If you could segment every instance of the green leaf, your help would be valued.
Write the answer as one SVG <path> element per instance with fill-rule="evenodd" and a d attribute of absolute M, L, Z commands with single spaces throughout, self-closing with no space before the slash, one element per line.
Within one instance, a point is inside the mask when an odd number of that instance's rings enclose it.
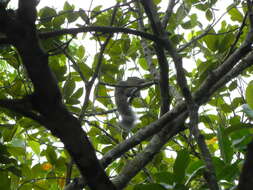
<path fill-rule="evenodd" d="M 203 39 L 209 49 L 213 51 L 216 51 L 218 46 L 217 45 L 219 41 L 218 40 L 215 35 L 206 35 Z M 213 29 L 208 33 L 213 33 L 215 34 L 216 33 Z"/>
<path fill-rule="evenodd" d="M 60 28 L 60 26 L 64 24 L 65 20 L 66 17 L 63 15 L 59 15 L 61 16 L 56 16 L 53 20 L 52 22 L 54 27 L 56 28 Z"/>
<path fill-rule="evenodd" d="M 206 16 L 207 20 L 211 21 L 213 19 L 213 15 L 211 10 L 209 9 L 208 9 L 205 14 L 206 14 Z"/>
<path fill-rule="evenodd" d="M 42 18 L 44 22 L 47 21 L 51 21 L 52 18 L 58 14 L 56 13 L 55 9 L 51 8 L 46 6 L 47 7 L 45 7 L 40 10 L 38 14 L 40 17 L 41 20 Z"/>
<path fill-rule="evenodd" d="M 130 47 L 131 41 L 127 35 L 123 35 L 122 38 L 124 39 L 120 41 L 122 41 L 121 44 L 121 48 L 124 54 L 128 54 L 127 53 Z"/>
<path fill-rule="evenodd" d="M 200 10 L 202 11 L 206 11 L 209 7 L 208 3 L 200 3 L 195 6 L 195 7 Z"/>
<path fill-rule="evenodd" d="M 64 81 L 66 80 L 65 76 L 64 76 L 67 71 L 67 68 L 65 64 L 63 64 L 61 63 L 66 61 L 66 58 L 63 56 L 53 56 L 53 57 L 51 56 L 49 60 L 49 63 L 50 67 L 55 75 L 57 79 L 58 82 Z"/>
<path fill-rule="evenodd" d="M 237 162 L 236 164 L 228 165 L 224 165 L 222 169 L 217 175 L 217 179 L 220 180 L 225 180 L 229 181 L 234 179 L 238 176 L 237 175 L 240 171 L 238 165 L 237 167 Z"/>
<path fill-rule="evenodd" d="M 101 135 L 97 137 L 97 141 L 101 144 L 106 144 L 104 145 L 111 144 L 111 141 L 108 136 L 104 135 Z"/>
<path fill-rule="evenodd" d="M 224 113 L 229 113 L 233 111 L 231 108 L 231 106 L 225 103 L 223 104 L 221 104 L 220 107 Z"/>
<path fill-rule="evenodd" d="M 30 140 L 32 141 L 28 141 L 29 146 L 31 147 L 35 154 L 39 156 L 40 154 L 40 143 L 39 143 L 35 141 Z"/>
<path fill-rule="evenodd" d="M 99 102 L 103 104 L 103 105 L 107 107 L 108 105 L 112 104 L 109 98 L 108 98 L 109 96 L 107 92 L 108 91 L 106 87 L 102 85 L 100 85 L 96 87 L 95 91 L 98 97 L 100 97 L 98 100 Z"/>
<path fill-rule="evenodd" d="M 13 126 L 9 126 L 9 127 L 4 129 L 2 133 L 2 135 L 4 139 L 5 142 L 11 141 L 13 138 L 18 128 L 17 125 L 11 125 Z"/>
<path fill-rule="evenodd" d="M 79 11 L 79 15 L 83 21 L 86 21 L 84 22 L 88 24 L 89 22 L 89 18 L 85 11 L 81 9 Z"/>
<path fill-rule="evenodd" d="M 80 45 L 76 53 L 79 59 L 83 59 L 83 58 L 85 54 L 85 47 L 81 45 L 81 47 Z"/>
<path fill-rule="evenodd" d="M 246 95 L 245 93 L 246 99 L 246 101 L 250 108 L 253 109 L 253 81 L 250 81 L 246 89 Z"/>
<path fill-rule="evenodd" d="M 47 147 L 46 151 L 45 152 L 47 159 L 50 163 L 54 165 L 55 163 L 56 165 L 57 159 L 57 155 L 55 151 L 52 147 Z"/>
<path fill-rule="evenodd" d="M 159 172 L 154 175 L 157 182 L 160 183 L 168 184 L 173 185 L 174 181 L 174 175 L 172 173 L 168 172 Z"/>
<path fill-rule="evenodd" d="M 67 105 L 67 106 L 69 110 L 70 111 L 74 113 L 79 114 L 81 111 L 80 107 L 72 106 Z"/>
<path fill-rule="evenodd" d="M 63 97 L 66 99 L 70 98 L 70 97 L 73 93 L 75 89 L 75 82 L 71 79 L 70 79 L 66 81 L 63 88 Z"/>
<path fill-rule="evenodd" d="M 157 5 L 162 1 L 160 0 L 155 0 L 153 1 L 155 5 Z"/>
<path fill-rule="evenodd" d="M 166 188 L 159 184 L 138 184 L 140 185 L 135 185 L 133 189 L 134 190 L 166 190 Z"/>
<path fill-rule="evenodd" d="M 51 22 L 55 15 L 56 17 L 57 13 L 56 13 L 55 9 L 49 7 L 45 7 L 40 10 L 38 16 L 39 14 L 41 22 L 45 27 L 49 27 L 51 26 Z"/>
<path fill-rule="evenodd" d="M 236 80 L 232 82 L 229 86 L 229 90 L 231 91 L 237 88 L 238 86 L 237 81 Z"/>
<path fill-rule="evenodd" d="M 3 171 L 0 171 L 0 177 L 1 181 L 0 185 L 0 189 L 5 190 L 11 190 L 11 179 L 7 176 L 9 176 L 7 172 Z"/>
<path fill-rule="evenodd" d="M 218 42 L 217 48 L 219 51 L 219 53 L 222 53 L 228 50 L 233 42 L 235 37 L 232 33 L 222 36 L 220 36 L 219 35 L 218 40 L 217 44 Z"/>
<path fill-rule="evenodd" d="M 79 12 L 75 12 L 68 14 L 67 17 L 68 22 L 71 23 L 75 21 L 79 18 Z"/>
<path fill-rule="evenodd" d="M 188 190 L 188 189 L 185 185 L 181 184 L 176 184 L 174 188 L 172 189 L 175 190 Z"/>
<path fill-rule="evenodd" d="M 101 65 L 101 73 L 102 71 L 105 75 L 106 74 L 110 75 L 115 73 L 118 72 L 118 65 L 116 64 L 108 64 L 106 61 L 105 63 Z"/>
<path fill-rule="evenodd" d="M 224 134 L 224 135 L 228 136 L 229 135 L 232 133 L 237 132 L 241 130 L 249 129 L 247 130 L 253 129 L 253 124 L 247 123 L 243 123 L 239 122 L 241 123 L 237 123 L 230 126 L 226 128 L 225 127 Z M 253 110 L 252 113 L 253 115 Z"/>
<path fill-rule="evenodd" d="M 24 139 L 20 137 L 15 137 L 17 138 L 13 138 L 13 141 L 12 139 L 11 143 L 14 147 L 18 147 L 25 148 L 26 144 L 25 146 L 26 142 L 25 144 L 25 139 Z"/>
<path fill-rule="evenodd" d="M 100 5 L 96 6 L 91 12 L 91 18 L 95 17 L 97 14 L 97 13 L 101 11 L 102 6 Z"/>
<path fill-rule="evenodd" d="M 185 184 L 187 185 L 192 181 L 203 173 L 204 173 L 205 169 L 205 165 L 204 167 L 203 165 L 199 167 L 192 172 L 188 178 Z"/>
<path fill-rule="evenodd" d="M 83 88 L 84 87 L 80 88 L 70 97 L 74 99 L 79 99 L 83 94 Z"/>
<path fill-rule="evenodd" d="M 193 25 L 191 21 L 188 21 L 181 24 L 181 26 L 185 29 L 189 29 L 193 28 Z"/>
<path fill-rule="evenodd" d="M 147 62 L 145 58 L 140 58 L 138 61 L 138 62 L 140 65 L 144 70 L 148 70 L 149 68 Z"/>
<path fill-rule="evenodd" d="M 92 76 L 93 72 L 91 68 L 86 64 L 83 62 L 78 62 L 78 66 L 82 73 L 86 78 L 87 80 Z"/>
<path fill-rule="evenodd" d="M 245 105 L 242 105 L 243 110 L 242 110 L 249 118 L 253 119 L 253 111 L 249 106 L 248 104 L 243 104 Z"/>
<path fill-rule="evenodd" d="M 63 8 L 64 11 L 73 11 L 74 9 L 74 5 L 71 5 L 67 2 L 69 1 L 66 1 Z"/>
<path fill-rule="evenodd" d="M 143 108 L 145 104 L 143 102 L 141 99 L 142 98 L 134 98 L 132 102 L 132 106 L 136 108 Z"/>
<path fill-rule="evenodd" d="M 184 4 L 181 4 L 179 8 L 177 9 L 176 14 L 176 19 L 178 24 L 180 24 L 182 21 L 188 14 L 190 10 L 191 9 L 187 9 Z"/>
<path fill-rule="evenodd" d="M 66 104 L 71 105 L 75 105 L 80 103 L 80 101 L 72 96 L 66 99 Z"/>
<path fill-rule="evenodd" d="M 244 150 L 247 146 L 247 145 L 252 139 L 252 124 L 248 123 L 244 123 L 246 124 L 239 122 L 235 122 L 231 123 L 232 126 L 223 132 L 227 132 L 225 134 L 229 135 L 229 139 L 231 140 L 232 144 L 233 147 L 240 150 Z"/>
<path fill-rule="evenodd" d="M 218 138 L 218 142 L 220 150 L 221 156 L 223 160 L 226 164 L 230 164 L 231 161 L 233 157 L 233 153 L 234 151 L 231 145 L 231 141 L 229 139 L 227 135 L 225 135 L 224 131 L 224 127 L 220 126 L 219 128 L 218 126 L 218 132 L 217 130 L 218 134 L 217 136 Z"/>
<path fill-rule="evenodd" d="M 106 146 L 102 149 L 102 153 L 104 153 L 104 154 L 114 148 L 114 146 Z"/>
<path fill-rule="evenodd" d="M 182 40 L 184 40 L 183 36 L 182 35 L 174 34 L 176 35 L 171 35 L 171 37 L 170 37 L 172 42 L 175 44 L 179 44 Z"/>
<path fill-rule="evenodd" d="M 243 20 L 243 16 L 241 12 L 235 7 L 233 7 L 231 10 L 229 6 L 228 9 L 230 9 L 228 12 L 228 13 L 231 17 L 232 22 L 233 21 L 237 21 L 241 23 Z M 233 6 L 235 5 L 231 5 Z"/>
<path fill-rule="evenodd" d="M 189 153 L 187 150 L 184 149 L 182 150 L 177 153 L 177 157 L 174 164 L 173 169 L 174 174 L 175 178 L 175 180 L 177 183 L 181 183 L 185 177 L 185 171 L 188 165 L 190 160 Z"/>

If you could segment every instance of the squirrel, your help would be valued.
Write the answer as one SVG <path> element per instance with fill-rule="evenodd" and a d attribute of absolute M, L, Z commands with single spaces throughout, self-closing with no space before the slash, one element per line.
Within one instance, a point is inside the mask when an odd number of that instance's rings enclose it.
<path fill-rule="evenodd" d="M 123 81 L 119 81 L 117 84 L 117 86 L 115 89 L 115 100 L 118 112 L 120 114 L 121 118 L 120 125 L 124 130 L 128 131 L 132 128 L 134 123 L 136 119 L 135 115 L 130 106 L 129 97 L 133 98 L 136 97 L 140 97 L 140 91 L 137 91 L 139 85 L 145 82 L 145 80 L 137 77 L 128 77 L 127 80 Z"/>

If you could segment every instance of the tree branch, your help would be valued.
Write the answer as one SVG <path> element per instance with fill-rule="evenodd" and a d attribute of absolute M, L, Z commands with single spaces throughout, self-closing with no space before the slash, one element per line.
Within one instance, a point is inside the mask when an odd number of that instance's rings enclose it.
<path fill-rule="evenodd" d="M 161 102 L 161 108 L 160 115 L 162 115 L 166 113 L 169 109 L 171 99 L 169 93 L 169 75 L 168 77 L 169 69 L 169 65 L 166 56 L 165 57 L 164 47 L 162 46 L 158 43 L 154 45 L 160 69 L 159 84 L 161 95 L 160 94 Z M 159 19 L 158 14 L 157 14 L 155 5 L 149 0 L 141 0 L 141 2 L 148 17 L 150 21 L 152 30 L 154 34 L 160 38 L 163 38 L 166 34 L 162 27 L 162 24 Z"/>
<path fill-rule="evenodd" d="M 23 63 L 32 82 L 34 87 L 34 92 L 31 96 L 31 101 L 33 109 L 41 114 L 45 119 L 44 126 L 52 132 L 52 134 L 59 138 L 64 143 L 65 147 L 77 165 L 81 174 L 87 181 L 88 186 L 92 189 L 97 190 L 104 189 L 113 190 L 117 189 L 111 182 L 97 159 L 95 152 L 86 134 L 82 129 L 81 124 L 76 118 L 71 115 L 63 103 L 62 103 L 60 90 L 59 90 L 57 81 L 48 64 L 48 56 L 41 48 L 37 37 L 37 33 L 34 21 L 36 18 L 35 0 L 25 1 L 27 0 L 20 0 L 19 2 L 18 17 L 12 17 L 6 12 L 0 12 L 0 24 L 5 27 L 0 31 L 5 33 L 8 38 L 11 39 L 13 45 L 17 48 Z"/>
<path fill-rule="evenodd" d="M 50 32 L 41 32 L 40 31 L 39 36 L 41 39 L 45 39 L 59 36 L 64 35 L 70 34 L 71 35 L 75 35 L 79 33 L 88 32 L 94 32 L 109 33 L 113 34 L 114 33 L 120 33 L 131 34 L 148 39 L 152 41 L 156 41 L 163 44 L 163 41 L 154 35 L 144 32 L 127 28 L 118 27 L 106 26 L 83 26 L 85 27 L 73 28 L 72 28 L 57 30 Z"/>
<path fill-rule="evenodd" d="M 157 134 L 151 139 L 150 143 L 146 146 L 144 150 L 136 155 L 134 159 L 130 160 L 124 167 L 119 175 L 114 179 L 113 180 L 114 184 L 120 189 L 126 186 L 129 181 L 147 164 L 153 159 L 153 158 L 162 148 L 168 141 L 172 137 L 177 134 L 182 130 L 185 128 L 180 127 L 178 127 L 183 125 L 185 120 L 187 117 L 187 112 L 183 112 L 177 119 L 172 122 L 165 127 Z"/>
<path fill-rule="evenodd" d="M 163 16 L 161 23 L 162 21 L 162 26 L 165 31 L 166 28 L 168 23 L 171 16 L 172 15 L 174 6 L 176 5 L 176 1 L 174 0 L 170 0 L 168 4 L 167 9 L 166 9 L 164 17 Z"/>
<path fill-rule="evenodd" d="M 27 98 L 21 99 L 1 99 L 0 102 L 0 107 L 8 109 L 19 114 L 32 119 L 43 125 L 44 123 L 45 125 L 45 121 L 43 117 L 37 114 L 32 111 L 32 106 L 31 101 L 30 103 L 28 96 Z"/>
<path fill-rule="evenodd" d="M 248 144 L 247 151 L 247 152 L 245 160 L 239 180 L 238 189 L 239 190 L 251 190 L 253 186 L 253 174 L 252 176 L 253 166 L 252 162 L 253 158 L 253 141 L 252 141 Z"/>
<path fill-rule="evenodd" d="M 198 128 L 198 112 L 199 106 L 194 103 L 190 105 L 189 106 L 190 126 L 190 130 L 194 137 L 197 143 L 200 150 L 201 155 L 206 167 L 206 173 L 205 177 L 209 187 L 212 190 L 219 190 L 219 186 L 218 185 L 214 167 L 212 162 L 212 158 L 209 150 L 205 142 L 205 139 L 203 135 L 201 134 L 199 129 Z"/>

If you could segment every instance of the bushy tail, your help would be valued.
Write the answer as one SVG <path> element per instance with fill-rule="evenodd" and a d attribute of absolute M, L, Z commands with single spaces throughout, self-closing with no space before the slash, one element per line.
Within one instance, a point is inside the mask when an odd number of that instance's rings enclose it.
<path fill-rule="evenodd" d="M 126 129 L 124 130 L 129 130 L 133 127 L 135 120 L 135 115 L 130 106 L 128 102 L 128 98 L 124 92 L 116 92 L 115 100 L 116 102 L 118 113 L 120 114 L 121 118 L 120 124 L 122 128 Z M 115 90 L 118 91 L 119 91 L 119 89 Z"/>
<path fill-rule="evenodd" d="M 120 112 L 122 113 L 119 112 L 121 116 L 121 118 L 120 125 L 126 130 L 130 130 L 134 125 L 135 119 L 136 119 L 135 115 L 130 106 L 126 107 L 121 109 L 124 109 L 124 113 Z"/>
<path fill-rule="evenodd" d="M 132 96 L 134 97 L 138 97 L 140 96 L 140 92 L 135 92 L 133 95 L 133 91 L 137 88 L 135 87 L 141 84 L 142 83 L 146 81 L 137 77 L 127 77 L 129 78 L 125 81 L 120 81 L 117 83 L 118 87 L 115 88 L 115 100 L 117 107 L 117 109 L 121 117 L 121 119 L 120 123 L 121 127 L 128 131 L 134 126 L 134 123 L 136 119 L 134 112 L 132 110 L 128 101 L 128 97 Z M 133 87 L 131 87 L 132 84 Z"/>

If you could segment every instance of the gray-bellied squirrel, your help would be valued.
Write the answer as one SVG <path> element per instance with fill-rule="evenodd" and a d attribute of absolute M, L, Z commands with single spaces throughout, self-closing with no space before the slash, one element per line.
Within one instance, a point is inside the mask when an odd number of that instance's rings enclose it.
<path fill-rule="evenodd" d="M 117 84 L 117 86 L 115 89 L 115 100 L 118 112 L 119 113 L 121 117 L 120 126 L 124 129 L 128 131 L 133 127 L 136 117 L 130 106 L 129 100 L 129 97 L 140 97 L 140 91 L 135 91 L 137 90 L 139 85 L 145 82 L 145 80 L 137 77 L 128 77 L 127 80 L 123 81 L 119 81 Z"/>

